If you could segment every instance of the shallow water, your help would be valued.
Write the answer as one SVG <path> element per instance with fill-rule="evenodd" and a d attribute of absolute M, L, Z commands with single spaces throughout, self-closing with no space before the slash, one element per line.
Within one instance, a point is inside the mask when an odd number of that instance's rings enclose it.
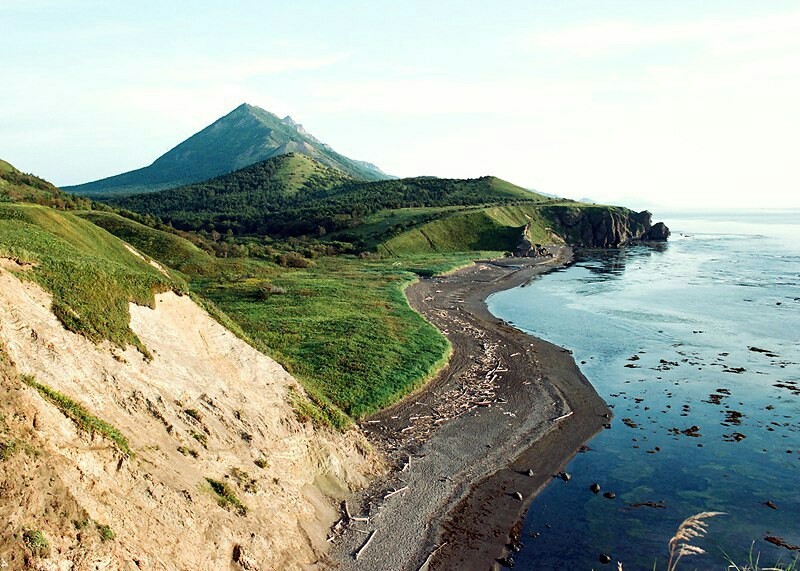
<path fill-rule="evenodd" d="M 710 520 L 707 536 L 695 542 L 708 553 L 685 558 L 679 569 L 724 569 L 727 555 L 739 563 L 747 561 L 751 545 L 763 564 L 792 561 L 793 552 L 764 541 L 769 535 L 800 546 L 800 211 L 751 215 L 698 215 L 667 218 L 674 235 L 666 245 L 633 247 L 612 252 L 580 251 L 575 265 L 538 278 L 528 285 L 490 296 L 488 303 L 492 313 L 524 330 L 572 350 L 583 372 L 615 412 L 610 428 L 588 443 L 590 450 L 575 457 L 566 469 L 574 476 L 569 482 L 554 480 L 534 502 L 527 517 L 515 568 L 529 570 L 615 568 L 619 560 L 627 570 L 666 568 L 667 542 L 684 518 L 704 510 L 727 513 Z M 605 566 L 599 562 L 600 553 L 610 554 L 615 562 Z M 593 495 L 588 486 L 599 482 L 602 492 Z M 607 490 L 617 494 L 613 500 L 602 496 Z"/>

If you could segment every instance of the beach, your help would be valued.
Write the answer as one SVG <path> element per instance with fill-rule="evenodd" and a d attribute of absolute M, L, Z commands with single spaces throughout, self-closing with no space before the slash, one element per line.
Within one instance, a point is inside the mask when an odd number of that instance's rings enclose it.
<path fill-rule="evenodd" d="M 581 373 L 568 351 L 518 330 L 490 314 L 484 300 L 493 293 L 526 284 L 532 277 L 568 263 L 572 255 L 568 247 L 554 248 L 552 257 L 480 261 L 448 275 L 421 279 L 406 290 L 410 304 L 446 335 L 454 348 L 448 365 L 421 390 L 388 409 L 363 420 L 361 425 L 371 442 L 385 454 L 392 467 L 389 475 L 349 502 L 345 515 L 334 531 L 333 546 L 326 562 L 331 568 L 372 570 L 485 569 L 498 565 L 533 498 L 591 438 L 609 422 L 610 410 Z"/>

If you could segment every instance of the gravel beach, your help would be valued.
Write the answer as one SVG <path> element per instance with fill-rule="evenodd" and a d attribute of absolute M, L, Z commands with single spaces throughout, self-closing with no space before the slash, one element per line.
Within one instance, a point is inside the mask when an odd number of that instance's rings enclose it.
<path fill-rule="evenodd" d="M 372 443 L 384 452 L 393 468 L 387 477 L 347 503 L 349 513 L 336 528 L 327 566 L 338 569 L 374 571 L 436 569 L 484 570 L 496 567 L 532 499 L 608 420 L 611 413 L 579 370 L 568 351 L 511 327 L 490 314 L 484 301 L 492 293 L 525 284 L 534 276 L 569 262 L 571 250 L 553 247 L 553 258 L 486 260 L 447 275 L 421 280 L 406 289 L 409 303 L 447 336 L 454 350 L 446 368 L 421 390 L 392 407 L 365 419 L 361 425 Z"/>

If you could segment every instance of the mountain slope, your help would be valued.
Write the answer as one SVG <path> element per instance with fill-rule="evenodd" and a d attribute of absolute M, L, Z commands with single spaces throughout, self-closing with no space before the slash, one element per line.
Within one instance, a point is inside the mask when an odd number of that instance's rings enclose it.
<path fill-rule="evenodd" d="M 457 207 L 525 201 L 541 202 L 547 200 L 537 194 L 494 177 L 461 180 L 426 177 L 365 182 L 352 179 L 306 156 L 295 153 L 269 159 L 246 168 L 205 182 L 162 192 L 141 194 L 115 199 L 115 204 L 139 213 L 157 216 L 179 228 L 187 230 L 207 229 L 211 225 L 221 233 L 229 229 L 238 234 L 266 234 L 292 236 L 333 232 L 353 228 L 364 222 L 365 217 L 380 211 L 414 207 L 423 208 Z"/>
<path fill-rule="evenodd" d="M 89 200 L 66 193 L 45 180 L 30 174 L 23 173 L 7 162 L 0 159 L 0 202 L 29 202 L 63 209 L 82 208 L 88 207 Z"/>
<path fill-rule="evenodd" d="M 364 180 L 377 180 L 391 178 L 372 164 L 350 159 L 340 154 L 308 133 L 289 117 L 282 119 L 263 109 L 243 103 L 231 112 L 161 156 L 149 166 L 101 180 L 64 188 L 71 192 L 88 196 L 129 194 L 162 190 L 209 179 L 216 176 L 243 168 L 265 159 L 293 152 L 310 156 L 330 167 L 336 168 L 350 176 Z"/>

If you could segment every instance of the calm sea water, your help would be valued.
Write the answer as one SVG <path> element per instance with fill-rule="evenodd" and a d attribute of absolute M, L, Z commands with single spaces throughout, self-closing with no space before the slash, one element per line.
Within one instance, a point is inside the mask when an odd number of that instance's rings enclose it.
<path fill-rule="evenodd" d="M 614 569 L 622 561 L 625 570 L 666 568 L 667 542 L 684 518 L 702 511 L 720 511 L 728 514 L 711 519 L 706 537 L 695 542 L 708 553 L 683 559 L 679 569 L 725 569 L 728 556 L 742 565 L 751 547 L 763 564 L 788 563 L 798 554 L 764 541 L 769 535 L 800 546 L 800 211 L 779 213 L 680 216 L 665 219 L 674 234 L 667 245 L 639 246 L 609 252 L 581 251 L 575 265 L 541 277 L 529 285 L 493 295 L 488 303 L 492 313 L 535 335 L 571 349 L 584 374 L 614 410 L 613 425 L 588 443 L 590 450 L 577 455 L 566 468 L 573 476 L 569 483 L 555 479 L 534 502 L 527 517 L 515 570 Z M 599 563 L 601 552 L 614 558 L 610 566 Z M 598 495 L 588 489 L 595 482 L 602 487 Z M 606 490 L 616 493 L 614 500 L 603 497 Z"/>

